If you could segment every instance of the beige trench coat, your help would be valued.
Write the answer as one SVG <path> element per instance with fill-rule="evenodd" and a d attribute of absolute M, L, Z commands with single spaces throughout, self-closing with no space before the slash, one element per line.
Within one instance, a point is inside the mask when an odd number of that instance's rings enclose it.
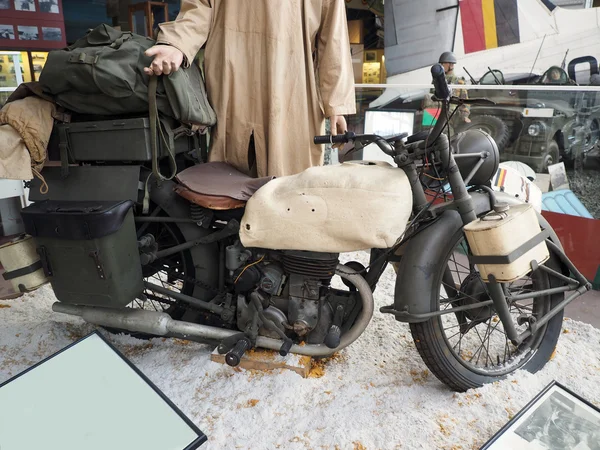
<path fill-rule="evenodd" d="M 354 81 L 347 26 L 344 0 L 182 0 L 181 10 L 175 21 L 161 24 L 157 42 L 171 45 L 181 50 L 185 56 L 184 64 L 189 65 L 202 45 L 206 43 L 205 54 L 206 84 L 210 101 L 217 114 L 217 124 L 211 136 L 210 161 L 227 161 L 242 172 L 256 176 L 280 176 L 298 173 L 309 167 L 322 164 L 324 147 L 312 143 L 314 135 L 324 134 L 325 117 L 355 113 Z M 252 170 L 249 149 L 252 136 L 256 157 L 256 170 Z"/>

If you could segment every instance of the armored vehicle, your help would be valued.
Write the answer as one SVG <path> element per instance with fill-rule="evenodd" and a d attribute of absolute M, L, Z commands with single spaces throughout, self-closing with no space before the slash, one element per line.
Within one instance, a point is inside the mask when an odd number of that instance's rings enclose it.
<path fill-rule="evenodd" d="M 461 125 L 457 131 L 465 131 L 469 129 L 480 129 L 489 133 L 495 140 L 500 150 L 501 160 L 516 160 L 528 164 L 537 172 L 545 172 L 548 166 L 562 160 L 569 164 L 572 160 L 575 146 L 579 145 L 584 154 L 593 149 L 598 143 L 600 136 L 600 113 L 597 107 L 600 103 L 596 92 L 581 92 L 550 90 L 512 90 L 508 86 L 506 90 L 478 90 L 476 96 L 494 100 L 495 105 L 475 105 L 471 108 L 470 123 Z M 552 66 L 542 76 L 530 74 L 504 74 L 498 70 L 490 70 L 476 83 L 482 86 L 491 85 L 571 86 L 576 85 L 560 67 Z M 579 128 L 582 132 L 577 139 L 576 133 Z"/>

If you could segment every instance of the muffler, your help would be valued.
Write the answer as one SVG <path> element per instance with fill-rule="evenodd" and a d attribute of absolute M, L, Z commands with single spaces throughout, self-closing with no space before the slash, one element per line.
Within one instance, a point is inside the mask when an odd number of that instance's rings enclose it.
<path fill-rule="evenodd" d="M 85 321 L 100 326 L 161 336 L 167 336 L 173 334 L 178 334 L 185 338 L 192 337 L 202 340 L 222 340 L 236 333 L 235 331 L 181 321 L 172 319 L 167 313 L 129 308 L 110 308 L 64 304 L 56 301 L 52 306 L 53 311 L 81 317 Z"/>
<path fill-rule="evenodd" d="M 162 336 L 175 336 L 184 339 L 214 342 L 219 341 L 240 333 L 238 330 L 231 330 L 172 319 L 167 313 L 146 310 L 127 308 L 109 308 L 66 304 L 56 301 L 52 306 L 52 311 L 80 317 L 86 322 L 105 327 Z M 315 345 L 293 345 L 289 351 L 292 353 L 316 357 L 324 357 L 329 356 L 354 342 L 366 328 L 372 317 L 374 306 L 373 296 L 370 287 L 363 277 L 348 266 L 339 265 L 335 273 L 353 283 L 359 292 L 363 307 L 353 327 L 342 335 L 338 348 L 332 349 L 323 344 Z M 279 351 L 284 341 L 280 340 L 259 336 L 256 341 L 256 347 L 264 348 Z"/>

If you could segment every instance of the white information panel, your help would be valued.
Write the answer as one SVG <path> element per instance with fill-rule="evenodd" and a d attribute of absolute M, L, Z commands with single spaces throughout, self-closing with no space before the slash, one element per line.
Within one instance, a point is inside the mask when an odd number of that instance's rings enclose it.
<path fill-rule="evenodd" d="M 365 115 L 365 134 L 376 134 L 384 137 L 388 137 L 406 132 L 409 136 L 413 134 L 414 122 L 415 113 L 411 112 L 389 111 L 368 110 Z M 370 144 L 363 149 L 363 161 L 371 160 L 384 161 L 388 162 L 394 166 L 396 166 L 392 158 L 384 153 L 374 144 Z"/>
<path fill-rule="evenodd" d="M 100 335 L 94 332 L 6 382 L 0 386 L 0 450 L 35 450 L 39 449 L 82 450 L 195 450 L 208 439 L 181 411 L 132 364 Z"/>

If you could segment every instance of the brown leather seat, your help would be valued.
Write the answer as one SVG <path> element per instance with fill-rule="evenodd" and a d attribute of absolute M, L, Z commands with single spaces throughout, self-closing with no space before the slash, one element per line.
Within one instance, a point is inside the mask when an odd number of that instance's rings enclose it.
<path fill-rule="evenodd" d="M 275 177 L 253 178 L 242 173 L 225 162 L 211 162 L 193 166 L 179 173 L 176 178 L 179 184 L 175 189 L 177 194 L 193 203 L 212 210 L 227 210 L 243 208 L 252 195 L 261 187 Z"/>

